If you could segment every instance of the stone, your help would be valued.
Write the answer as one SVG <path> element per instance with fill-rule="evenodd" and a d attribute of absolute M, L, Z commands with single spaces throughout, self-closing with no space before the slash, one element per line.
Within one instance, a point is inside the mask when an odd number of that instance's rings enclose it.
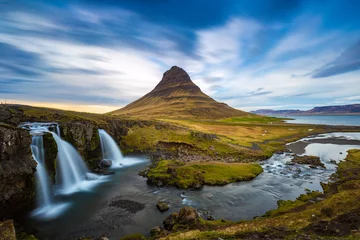
<path fill-rule="evenodd" d="M 162 231 L 161 227 L 157 226 L 153 228 L 151 228 L 150 233 L 151 236 L 155 236 L 160 234 Z"/>
<path fill-rule="evenodd" d="M 173 213 L 169 216 L 163 221 L 164 228 L 169 231 L 171 231 L 172 230 L 174 225 L 176 224 L 177 220 L 177 219 L 179 215 L 176 211 L 175 213 Z"/>
<path fill-rule="evenodd" d="M 190 207 L 185 207 L 180 210 L 179 215 L 177 221 L 177 223 L 187 225 L 192 225 L 196 223 L 199 219 L 199 216 L 197 212 L 194 208 Z"/>
<path fill-rule="evenodd" d="M 10 126 L 0 124 L 0 218 L 11 218 L 18 212 L 30 205 L 35 195 L 35 185 L 34 174 L 36 170 L 37 163 L 32 157 L 30 146 L 31 142 L 31 137 L 28 132 L 28 131 Z"/>
<path fill-rule="evenodd" d="M 169 204 L 163 201 L 159 201 L 156 206 L 157 206 L 158 209 L 162 212 L 169 210 Z"/>
<path fill-rule="evenodd" d="M 99 167 L 104 168 L 110 168 L 112 165 L 112 161 L 108 159 L 102 159 L 99 164 Z"/>

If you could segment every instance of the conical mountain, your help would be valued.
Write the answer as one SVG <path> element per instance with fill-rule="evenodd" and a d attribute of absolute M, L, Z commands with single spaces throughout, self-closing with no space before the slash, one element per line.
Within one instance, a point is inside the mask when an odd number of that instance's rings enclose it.
<path fill-rule="evenodd" d="M 171 69 L 165 72 L 162 79 L 154 89 L 144 96 L 121 109 L 110 112 L 114 115 L 125 115 L 134 117 L 161 118 L 182 118 L 205 119 L 218 119 L 245 115 L 250 114 L 230 107 L 224 103 L 220 103 L 203 93 L 199 87 L 193 83 L 188 74 L 183 69 L 173 65 Z"/>

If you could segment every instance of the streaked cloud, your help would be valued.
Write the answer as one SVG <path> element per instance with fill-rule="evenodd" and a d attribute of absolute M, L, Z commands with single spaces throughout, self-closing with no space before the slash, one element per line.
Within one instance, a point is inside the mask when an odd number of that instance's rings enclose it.
<path fill-rule="evenodd" d="M 0 99 L 49 105 L 76 109 L 81 106 L 97 111 L 121 107 L 150 91 L 162 77 L 162 73 L 173 65 L 177 65 L 185 69 L 202 90 L 214 98 L 241 109 L 250 110 L 265 106 L 280 108 L 310 108 L 316 105 L 327 105 L 335 102 L 352 103 L 358 101 L 360 58 L 360 42 L 359 19 L 351 16 L 360 9 L 357 5 L 334 0 L 325 8 L 314 1 L 296 1 L 274 0 L 255 4 L 251 1 L 186 1 L 122 1 L 69 1 L 58 4 L 48 1 L 20 1 L 4 3 L 0 9 Z"/>

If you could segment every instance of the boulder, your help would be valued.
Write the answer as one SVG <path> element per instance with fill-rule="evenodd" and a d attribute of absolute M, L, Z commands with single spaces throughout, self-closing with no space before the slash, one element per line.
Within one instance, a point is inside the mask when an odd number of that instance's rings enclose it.
<path fill-rule="evenodd" d="M 190 207 L 185 207 L 180 210 L 179 215 L 177 219 L 177 223 L 187 225 L 192 225 L 196 223 L 199 219 L 199 216 L 197 212 L 194 208 Z"/>
<path fill-rule="evenodd" d="M 176 223 L 177 223 L 177 219 L 179 215 L 176 211 L 175 213 L 173 213 L 169 216 L 163 221 L 164 228 L 169 231 L 171 231 Z"/>
<path fill-rule="evenodd" d="M 102 168 L 110 168 L 112 165 L 112 161 L 108 159 L 104 159 L 99 162 L 99 167 Z"/>
<path fill-rule="evenodd" d="M 150 230 L 150 235 L 153 236 L 159 235 L 162 231 L 162 228 L 158 226 L 155 227 Z"/>
<path fill-rule="evenodd" d="M 166 211 L 169 209 L 169 204 L 163 201 L 159 201 L 157 204 L 157 207 L 161 212 Z"/>
<path fill-rule="evenodd" d="M 184 207 L 177 213 L 178 212 L 173 213 L 164 220 L 163 224 L 165 229 L 169 231 L 173 229 L 175 225 L 181 225 L 186 227 L 188 226 L 192 226 L 198 222 L 200 217 L 196 210 L 197 209 L 195 209 L 191 207 Z"/>

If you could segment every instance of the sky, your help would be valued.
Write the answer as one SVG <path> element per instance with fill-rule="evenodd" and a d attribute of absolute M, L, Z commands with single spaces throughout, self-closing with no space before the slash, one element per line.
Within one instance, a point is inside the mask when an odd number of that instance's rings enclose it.
<path fill-rule="evenodd" d="M 15 103 L 101 113 L 120 108 L 151 91 L 161 79 L 164 72 L 174 65 L 181 67 L 188 72 L 191 78 L 204 92 L 218 101 L 226 103 L 233 107 L 247 111 L 259 109 L 309 109 L 316 106 L 353 104 L 360 103 L 360 1 L 351 0 L 327 1 L 299 0 L 107 0 L 100 1 L 90 0 L 54 0 L 50 1 L 0 0 L 0 102 Z"/>

